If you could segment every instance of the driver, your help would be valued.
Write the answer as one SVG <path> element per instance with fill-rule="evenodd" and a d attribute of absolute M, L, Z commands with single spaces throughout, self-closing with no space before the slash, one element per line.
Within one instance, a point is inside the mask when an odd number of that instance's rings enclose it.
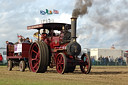
<path fill-rule="evenodd" d="M 56 36 L 56 35 L 53 29 L 49 30 L 49 36 Z"/>
<path fill-rule="evenodd" d="M 47 38 L 47 34 L 45 29 L 43 29 L 43 33 L 41 35 L 41 40 L 43 40 L 43 41 Z"/>
<path fill-rule="evenodd" d="M 71 32 L 68 31 L 69 27 L 68 25 L 65 25 L 65 28 L 63 25 L 60 35 L 60 39 L 62 42 L 63 43 L 69 42 L 71 39 Z"/>

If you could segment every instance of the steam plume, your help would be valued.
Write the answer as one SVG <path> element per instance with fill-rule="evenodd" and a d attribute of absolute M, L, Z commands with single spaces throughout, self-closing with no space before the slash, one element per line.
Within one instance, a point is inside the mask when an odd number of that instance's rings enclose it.
<path fill-rule="evenodd" d="M 113 43 L 116 47 L 117 48 L 124 49 L 128 49 L 128 27 L 127 22 L 128 24 L 128 19 L 127 14 L 128 16 L 128 10 L 125 9 L 128 7 L 128 1 L 124 0 L 118 0 L 120 1 L 114 0 L 93 0 L 93 4 L 90 9 L 88 15 L 85 16 L 81 19 L 83 19 L 83 21 L 79 30 L 77 31 L 80 37 L 76 39 L 80 39 L 78 41 L 85 45 L 86 44 L 85 48 L 86 47 L 93 48 L 101 47 L 99 48 L 110 47 Z M 86 20 L 84 19 L 83 18 L 86 18 Z"/>
<path fill-rule="evenodd" d="M 87 9 L 88 7 L 92 6 L 92 0 L 77 0 L 77 1 L 75 5 L 75 9 L 73 11 L 72 16 L 78 18 L 76 17 L 82 16 L 88 12 Z"/>

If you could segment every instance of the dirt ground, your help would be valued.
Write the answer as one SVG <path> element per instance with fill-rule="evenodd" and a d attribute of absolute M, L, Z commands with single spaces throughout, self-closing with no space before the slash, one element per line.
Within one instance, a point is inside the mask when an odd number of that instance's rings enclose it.
<path fill-rule="evenodd" d="M 25 72 L 20 72 L 18 68 L 19 67 L 15 67 L 12 71 L 8 71 L 6 66 L 0 66 L 0 85 L 128 85 L 128 66 L 93 66 L 90 74 L 82 74 L 79 68 L 80 67 L 77 67 L 74 73 L 72 73 L 58 74 L 55 69 L 56 68 L 51 69 L 47 69 L 49 70 L 45 73 L 36 73 L 30 72 L 27 68 Z"/>

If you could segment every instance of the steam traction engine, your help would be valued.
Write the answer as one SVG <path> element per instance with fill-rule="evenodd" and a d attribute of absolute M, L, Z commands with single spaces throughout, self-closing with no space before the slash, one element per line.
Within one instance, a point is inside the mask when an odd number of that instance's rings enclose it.
<path fill-rule="evenodd" d="M 76 18 L 71 18 L 71 26 L 70 24 L 60 23 L 47 23 L 30 26 L 27 27 L 27 29 L 37 29 L 38 31 L 38 41 L 32 43 L 31 48 L 30 46 L 29 60 L 29 64 L 31 71 L 38 73 L 43 73 L 47 71 L 47 68 L 48 66 L 52 68 L 52 67 L 56 66 L 56 70 L 57 72 L 62 74 L 64 73 L 73 72 L 75 69 L 76 65 L 80 65 L 80 68 L 83 73 L 88 74 L 90 72 L 91 68 L 91 63 L 90 58 L 85 52 L 79 59 L 78 55 L 79 55 L 81 51 L 81 47 L 76 41 Z M 46 28 L 49 32 L 49 34 L 45 33 L 45 32 L 41 34 L 40 35 L 40 31 L 41 29 L 45 30 Z M 61 32 L 59 35 L 55 35 L 53 31 L 56 30 L 57 30 Z M 68 31 L 71 29 L 71 32 Z M 41 35 L 41 40 L 40 38 Z"/>

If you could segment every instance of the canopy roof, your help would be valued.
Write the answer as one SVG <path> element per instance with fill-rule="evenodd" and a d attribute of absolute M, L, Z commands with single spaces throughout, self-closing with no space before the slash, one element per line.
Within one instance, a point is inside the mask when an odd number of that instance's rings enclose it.
<path fill-rule="evenodd" d="M 66 25 L 68 26 L 68 29 L 71 29 L 71 25 L 70 24 L 62 23 L 42 23 L 44 24 L 40 24 L 29 26 L 27 26 L 28 31 L 30 29 L 35 29 L 39 30 L 41 29 L 45 29 L 52 30 L 50 29 L 57 30 L 62 30 L 62 27 Z"/>

